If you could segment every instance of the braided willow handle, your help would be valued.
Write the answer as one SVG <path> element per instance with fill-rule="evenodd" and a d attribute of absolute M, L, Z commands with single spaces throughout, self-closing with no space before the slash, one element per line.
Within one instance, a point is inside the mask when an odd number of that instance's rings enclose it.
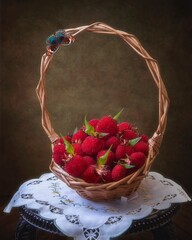
<path fill-rule="evenodd" d="M 72 38 L 80 33 L 84 31 L 90 31 L 96 33 L 100 33 L 117 35 L 121 38 L 135 51 L 145 60 L 151 74 L 158 88 L 159 100 L 159 122 L 156 130 L 152 137 L 150 138 L 149 142 L 155 152 L 155 156 L 158 153 L 164 133 L 166 127 L 167 119 L 167 115 L 169 104 L 169 100 L 167 92 L 164 84 L 160 75 L 159 68 L 156 60 L 152 58 L 142 46 L 138 39 L 134 35 L 127 33 L 123 31 L 117 30 L 103 23 L 97 22 L 90 25 L 84 26 L 79 27 L 65 30 L 66 33 Z M 45 105 L 45 75 L 48 68 L 52 60 L 54 52 L 49 50 L 42 57 L 40 72 L 40 79 L 36 91 L 40 104 L 42 112 L 42 125 L 44 129 L 53 144 L 59 137 L 58 134 L 56 134 L 52 126 L 48 112 Z"/>

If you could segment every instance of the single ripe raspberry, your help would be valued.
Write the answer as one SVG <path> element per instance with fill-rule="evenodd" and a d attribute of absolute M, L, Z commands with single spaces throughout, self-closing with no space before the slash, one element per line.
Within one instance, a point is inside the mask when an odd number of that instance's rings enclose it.
<path fill-rule="evenodd" d="M 83 151 L 82 150 L 81 144 L 79 143 L 73 143 L 72 145 L 74 149 L 75 154 L 77 155 L 84 156 L 85 155 Z"/>
<path fill-rule="evenodd" d="M 123 166 L 119 164 L 115 166 L 112 171 L 112 180 L 114 181 L 118 181 L 125 177 L 127 174 L 127 169 Z"/>
<path fill-rule="evenodd" d="M 115 158 L 115 154 L 111 151 L 109 151 L 109 152 L 106 163 L 105 164 L 105 165 L 112 166 L 114 163 Z M 97 159 L 98 159 L 104 155 L 107 151 L 108 150 L 101 150 L 97 155 Z"/>
<path fill-rule="evenodd" d="M 84 140 L 88 135 L 81 129 L 79 130 L 72 136 L 72 140 L 70 140 L 74 143 L 82 143 Z"/>
<path fill-rule="evenodd" d="M 149 138 L 147 138 L 149 137 L 144 134 L 141 135 L 141 140 L 144 142 L 148 143 Z"/>
<path fill-rule="evenodd" d="M 61 166 L 63 166 L 64 162 L 63 160 L 63 156 L 59 154 L 54 153 L 53 156 L 53 158 L 55 162 L 56 163 Z"/>
<path fill-rule="evenodd" d="M 102 137 L 100 140 L 102 144 L 102 148 L 100 149 L 107 149 L 106 142 Z"/>
<path fill-rule="evenodd" d="M 75 156 L 69 161 L 65 164 L 64 169 L 67 173 L 74 177 L 81 177 L 82 173 L 86 170 L 87 166 L 87 163 L 82 156 L 77 155 Z"/>
<path fill-rule="evenodd" d="M 142 141 L 140 141 L 134 145 L 134 148 L 136 152 L 141 152 L 145 154 L 147 157 L 149 149 L 149 145 L 146 143 Z"/>
<path fill-rule="evenodd" d="M 115 153 L 116 157 L 117 160 L 126 158 L 126 157 L 131 155 L 134 151 L 134 148 L 130 146 L 120 145 L 118 145 L 118 146 Z"/>
<path fill-rule="evenodd" d="M 71 143 L 71 137 L 67 135 L 63 137 L 67 140 L 67 141 Z M 58 143 L 60 143 L 64 144 L 64 142 L 62 138 L 59 138 L 58 141 Z"/>
<path fill-rule="evenodd" d="M 93 119 L 88 122 L 88 123 L 96 129 L 96 127 L 99 121 L 99 119 Z"/>
<path fill-rule="evenodd" d="M 103 145 L 101 140 L 97 138 L 92 136 L 88 136 L 83 142 L 81 146 L 84 153 L 88 155 L 94 156 L 95 155 L 102 149 Z"/>
<path fill-rule="evenodd" d="M 117 147 L 120 143 L 120 140 L 116 137 L 114 136 L 110 138 L 106 141 L 106 146 L 107 150 L 110 146 L 112 146 L 111 149 L 111 150 L 115 152 Z"/>
<path fill-rule="evenodd" d="M 56 163 L 61 166 L 64 164 L 63 159 L 64 161 L 64 156 L 66 153 L 65 147 L 64 145 L 59 143 L 60 144 L 55 145 L 53 149 L 53 158 Z"/>
<path fill-rule="evenodd" d="M 85 171 L 84 171 L 82 175 L 82 179 L 86 182 L 91 183 L 100 183 L 101 181 L 101 177 L 96 171 L 96 167 L 95 165 L 91 165 L 87 167 Z"/>
<path fill-rule="evenodd" d="M 138 135 L 135 131 L 131 130 L 127 129 L 129 130 L 125 130 L 122 134 L 122 138 L 128 140 L 130 140 L 138 137 Z"/>
<path fill-rule="evenodd" d="M 88 120 L 88 124 L 94 127 L 94 131 L 96 128 L 97 124 L 99 121 L 99 119 L 93 119 L 89 121 Z M 82 129 L 84 132 L 86 128 L 84 124 L 81 129 Z"/>
<path fill-rule="evenodd" d="M 108 183 L 113 181 L 112 178 L 112 174 L 111 170 L 108 170 L 104 171 L 102 175 L 102 179 L 104 183 Z"/>
<path fill-rule="evenodd" d="M 107 139 L 112 136 L 115 136 L 117 133 L 118 132 L 117 123 L 114 119 L 109 116 L 105 116 L 101 118 L 97 124 L 96 128 L 96 132 L 104 133 L 108 133 L 108 135 L 104 137 L 103 138 L 103 139 Z"/>
<path fill-rule="evenodd" d="M 86 162 L 87 162 L 87 166 L 92 165 L 96 164 L 95 163 L 95 162 L 94 158 L 93 158 L 89 156 L 85 156 L 83 157 Z"/>
<path fill-rule="evenodd" d="M 146 156 L 145 157 L 144 153 L 140 152 L 136 152 L 132 154 L 131 154 L 130 158 L 132 166 L 133 164 L 137 169 L 143 166 L 144 162 L 145 164 Z"/>
<path fill-rule="evenodd" d="M 125 130 L 131 129 L 131 124 L 127 122 L 123 122 L 121 123 L 120 123 L 117 125 L 118 129 L 118 133 L 120 133 L 120 134 Z"/>

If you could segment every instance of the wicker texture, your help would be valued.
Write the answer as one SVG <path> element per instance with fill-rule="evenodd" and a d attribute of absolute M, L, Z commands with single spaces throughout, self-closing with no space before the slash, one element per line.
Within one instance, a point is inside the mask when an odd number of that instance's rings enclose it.
<path fill-rule="evenodd" d="M 97 22 L 90 25 L 64 30 L 70 35 L 74 37 L 84 31 L 90 31 L 96 33 L 110 34 L 117 35 L 121 38 L 144 59 L 155 82 L 158 89 L 159 103 L 159 122 L 156 130 L 149 140 L 149 152 L 148 157 L 144 165 L 134 173 L 124 178 L 117 182 L 113 182 L 104 184 L 97 184 L 87 183 L 81 179 L 73 177 L 66 172 L 52 160 L 50 165 L 50 169 L 53 173 L 70 187 L 76 190 L 81 196 L 94 201 L 106 200 L 123 196 L 127 196 L 137 190 L 142 180 L 148 173 L 154 160 L 159 152 L 159 150 L 165 130 L 167 121 L 167 115 L 169 104 L 169 100 L 165 86 L 160 75 L 159 68 L 156 60 L 152 58 L 142 46 L 138 39 L 133 35 L 113 28 L 103 23 Z M 57 133 L 53 129 L 48 110 L 46 109 L 45 100 L 46 95 L 45 92 L 45 78 L 46 72 L 53 58 L 53 54 L 48 54 L 46 53 L 42 56 L 40 72 L 40 79 L 36 91 L 40 104 L 42 112 L 42 125 L 51 142 L 53 147 L 54 143 L 59 137 Z"/>

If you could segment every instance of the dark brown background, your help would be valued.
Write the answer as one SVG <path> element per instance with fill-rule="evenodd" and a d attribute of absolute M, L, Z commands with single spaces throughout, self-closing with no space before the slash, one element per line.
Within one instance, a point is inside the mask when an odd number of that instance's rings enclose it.
<path fill-rule="evenodd" d="M 45 38 L 59 29 L 75 27 L 101 21 L 116 28 L 136 35 L 151 56 L 158 60 L 162 77 L 166 86 L 171 101 L 167 129 L 159 155 L 154 164 L 153 169 L 181 184 L 186 191 L 191 194 L 192 176 L 192 153 L 191 149 L 192 139 L 192 133 L 191 129 L 192 119 L 191 100 L 192 78 L 191 71 L 192 67 L 191 46 L 192 9 L 188 1 L 84 1 L 42 1 L 8 1 L 1 1 L 1 127 L 0 196 L 11 196 L 23 181 L 40 176 L 43 172 L 47 172 L 51 156 L 50 143 L 41 126 L 41 114 L 35 91 L 39 76 L 40 59 L 45 50 Z M 74 45 L 67 48 L 62 48 L 56 53 L 47 77 L 47 86 L 48 92 L 47 105 L 52 117 L 55 129 L 59 133 L 73 132 L 76 126 L 80 127 L 86 114 L 87 118 L 100 117 L 106 114 L 114 115 L 124 106 L 124 112 L 120 120 L 128 120 L 136 124 L 141 131 L 151 136 L 157 126 L 158 116 L 158 99 L 156 87 L 143 60 L 120 39 L 116 37 L 90 33 L 84 33 L 78 36 Z"/>

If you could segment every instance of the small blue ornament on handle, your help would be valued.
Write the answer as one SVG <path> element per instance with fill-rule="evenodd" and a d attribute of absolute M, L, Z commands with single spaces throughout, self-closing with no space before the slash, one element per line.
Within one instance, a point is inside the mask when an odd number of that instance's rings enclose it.
<path fill-rule="evenodd" d="M 67 34 L 65 30 L 59 30 L 54 33 L 56 34 L 53 34 L 46 39 L 47 51 L 47 55 L 49 55 L 53 54 L 59 49 L 60 45 L 68 46 L 68 45 L 72 44 L 75 40 L 75 38 L 71 35 Z"/>

